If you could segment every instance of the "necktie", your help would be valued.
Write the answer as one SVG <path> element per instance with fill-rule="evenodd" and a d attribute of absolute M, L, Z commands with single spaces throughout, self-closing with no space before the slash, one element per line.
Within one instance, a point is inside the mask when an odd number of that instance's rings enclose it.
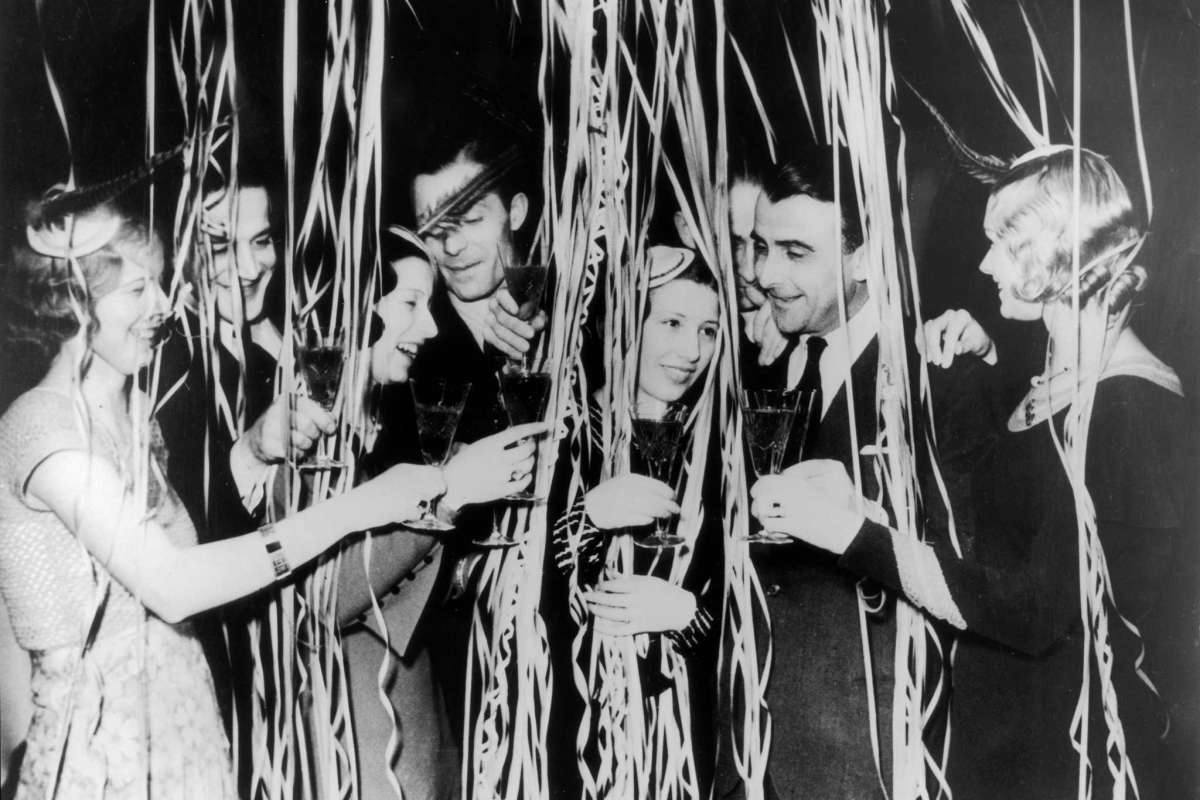
<path fill-rule="evenodd" d="M 828 344 L 822 337 L 811 336 L 806 340 L 807 356 L 805 366 L 797 388 L 799 395 L 798 421 L 803 426 L 801 430 L 799 455 L 802 459 L 807 443 L 812 442 L 820 423 L 823 401 L 819 364 L 821 355 Z"/>

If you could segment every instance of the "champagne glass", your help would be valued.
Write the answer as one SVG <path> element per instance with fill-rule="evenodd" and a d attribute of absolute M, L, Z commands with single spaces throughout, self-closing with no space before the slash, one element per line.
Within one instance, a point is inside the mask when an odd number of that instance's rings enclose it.
<path fill-rule="evenodd" d="M 420 450 L 425 463 L 432 466 L 442 467 L 449 458 L 455 434 L 470 388 L 470 382 L 441 378 L 410 379 L 408 383 L 413 397 Z M 442 521 L 435 515 L 438 498 L 434 498 L 423 510 L 420 518 L 404 523 L 408 527 L 419 530 L 442 531 L 450 530 L 454 527 Z"/>
<path fill-rule="evenodd" d="M 741 394 L 741 404 L 745 437 L 753 468 L 759 477 L 770 474 L 778 474 L 781 468 L 783 456 L 796 418 L 799 393 L 773 389 L 743 390 Z M 763 530 L 745 537 L 745 541 L 761 543 L 788 543 L 793 539 L 785 534 Z M 801 423 L 807 430 L 806 421 L 802 418 Z"/>
<path fill-rule="evenodd" d="M 537 313 L 541 304 L 549 274 L 549 265 L 544 263 L 521 264 L 511 263 L 500 252 L 499 256 L 503 269 L 506 285 L 510 294 L 519 307 L 517 316 L 524 321 L 532 319 Z M 510 362 L 519 365 L 523 369 L 528 369 L 528 362 L 533 356 L 535 350 L 532 340 L 526 358 Z"/>
<path fill-rule="evenodd" d="M 685 428 L 686 410 L 678 406 L 668 406 L 664 409 L 640 407 L 632 421 L 632 443 L 645 465 L 648 475 L 674 488 L 674 472 Z M 655 533 L 634 540 L 635 545 L 655 549 L 680 547 L 686 540 L 680 535 L 668 532 L 669 520 L 655 519 Z"/>
<path fill-rule="evenodd" d="M 309 396 L 325 410 L 334 414 L 345 360 L 343 331 L 329 328 L 313 321 L 300 329 L 296 350 L 297 359 Z M 314 452 L 297 466 L 301 471 L 334 469 L 343 467 L 344 463 L 332 457 L 326 450 L 328 438 L 323 437 Z"/>
<path fill-rule="evenodd" d="M 498 374 L 501 401 L 509 420 L 510 426 L 514 427 L 522 424 L 542 421 L 546 412 L 552 381 L 549 365 L 538 372 L 508 364 Z M 504 499 L 513 501 L 538 502 L 542 499 L 538 495 L 535 489 L 532 485 L 530 489 L 512 494 Z"/>
<path fill-rule="evenodd" d="M 501 402 L 512 426 L 541 421 L 545 415 L 552 379 L 549 365 L 540 371 L 529 371 L 522 366 L 509 362 L 497 373 Z M 486 547 L 506 547 L 515 544 L 516 540 L 500 531 L 498 521 L 493 513 L 493 528 L 489 536 L 473 543 Z M 526 502 L 538 504 L 546 499 L 538 494 L 534 484 L 529 489 L 512 493 L 501 499 L 513 502 Z M 535 449 L 533 472 L 535 483 L 537 473 L 536 462 L 537 454 Z"/>

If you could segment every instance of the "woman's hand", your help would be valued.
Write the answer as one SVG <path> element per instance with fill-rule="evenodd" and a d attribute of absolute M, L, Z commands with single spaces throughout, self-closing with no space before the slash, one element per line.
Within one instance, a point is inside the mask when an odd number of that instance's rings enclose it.
<path fill-rule="evenodd" d="M 842 463 L 831 460 L 809 460 L 800 462 L 779 475 L 768 475 L 759 479 L 751 489 L 751 512 L 768 531 L 784 533 L 841 556 L 865 521 L 858 509 L 857 492 Z"/>
<path fill-rule="evenodd" d="M 640 575 L 625 575 L 602 581 L 593 589 L 584 593 L 584 599 L 595 620 L 595 631 L 603 635 L 620 636 L 682 630 L 692 621 L 696 612 L 696 599 L 692 593 L 678 586 L 656 577 Z"/>
<path fill-rule="evenodd" d="M 675 492 L 671 487 L 661 481 L 646 476 L 629 473 L 606 480 L 585 494 L 584 505 L 587 516 L 596 527 L 603 530 L 649 525 L 659 518 L 665 518 L 678 513 L 680 509 L 674 498 Z"/>
<path fill-rule="evenodd" d="M 993 340 L 969 312 L 961 309 L 951 309 L 934 319 L 926 321 L 922 331 L 918 332 L 916 339 L 917 348 L 927 362 L 946 368 L 950 366 L 957 355 L 970 354 L 978 357 L 990 364 L 996 364 L 996 352 Z"/>
<path fill-rule="evenodd" d="M 440 469 L 432 466 L 404 463 L 392 467 L 377 477 L 362 484 L 352 490 L 355 500 L 353 507 L 361 516 L 355 528 L 366 529 L 415 519 L 419 517 L 428 503 L 446 492 L 446 484 Z"/>
<path fill-rule="evenodd" d="M 536 422 L 513 427 L 465 446 L 456 453 L 443 468 L 447 488 L 442 504 L 451 509 L 459 509 L 466 505 L 491 502 L 526 488 L 530 483 L 534 462 L 536 445 L 533 439 L 550 431 L 547 423 Z"/>

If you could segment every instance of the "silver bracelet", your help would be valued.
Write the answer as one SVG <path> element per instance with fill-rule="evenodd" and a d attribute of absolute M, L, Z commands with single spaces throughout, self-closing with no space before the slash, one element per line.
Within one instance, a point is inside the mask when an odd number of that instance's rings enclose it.
<path fill-rule="evenodd" d="M 276 582 L 284 580 L 291 575 L 292 570 L 284 553 L 273 523 L 269 523 L 258 530 L 264 541 L 264 546 L 273 566 Z"/>

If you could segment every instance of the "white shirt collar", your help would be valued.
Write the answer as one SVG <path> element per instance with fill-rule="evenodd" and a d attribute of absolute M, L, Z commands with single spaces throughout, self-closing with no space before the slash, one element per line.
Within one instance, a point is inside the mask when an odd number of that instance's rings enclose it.
<path fill-rule="evenodd" d="M 480 349 L 484 348 L 484 338 L 485 324 L 490 296 L 474 301 L 462 301 L 451 292 L 447 293 L 452 306 L 468 328 Z"/>
<path fill-rule="evenodd" d="M 878 310 L 872 297 L 868 296 L 867 300 L 848 322 L 822 337 L 828 343 L 819 361 L 822 396 L 822 416 L 827 412 L 842 385 L 846 382 L 851 366 L 862 354 L 870 342 L 878 335 L 879 327 Z M 787 387 L 792 390 L 800 381 L 807 359 L 807 341 L 811 335 L 802 335 L 789 360 L 787 374 Z"/>

